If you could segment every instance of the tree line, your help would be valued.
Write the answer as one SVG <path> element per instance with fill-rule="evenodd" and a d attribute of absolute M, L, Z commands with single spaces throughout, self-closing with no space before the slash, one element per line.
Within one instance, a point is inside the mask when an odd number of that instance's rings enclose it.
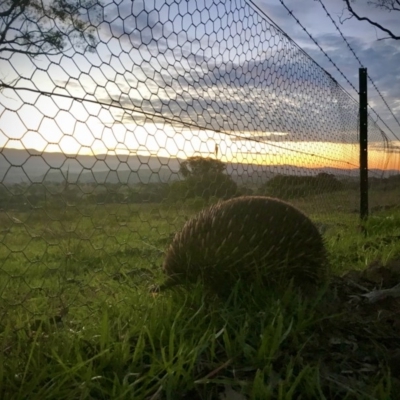
<path fill-rule="evenodd" d="M 346 189 L 349 185 L 337 179 L 333 174 L 321 173 L 315 176 L 277 175 L 261 185 L 248 186 L 238 185 L 226 172 L 226 164 L 216 159 L 196 156 L 189 158 L 181 163 L 179 174 L 182 179 L 168 183 L 146 183 L 129 186 L 125 184 L 104 184 L 100 185 L 90 184 L 53 183 L 47 182 L 29 185 L 25 184 L 8 186 L 0 185 L 0 208 L 5 210 L 10 209 L 28 210 L 33 207 L 65 206 L 85 203 L 89 204 L 158 203 L 171 203 L 184 202 L 195 205 L 200 208 L 208 203 L 243 195 L 266 195 L 287 200 Z"/>

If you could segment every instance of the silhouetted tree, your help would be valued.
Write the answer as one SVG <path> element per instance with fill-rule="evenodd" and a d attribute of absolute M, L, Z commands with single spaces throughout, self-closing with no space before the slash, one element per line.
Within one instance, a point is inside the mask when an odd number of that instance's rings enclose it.
<path fill-rule="evenodd" d="M 284 199 L 289 199 L 308 196 L 323 193 L 336 191 L 342 189 L 343 185 L 334 175 L 326 173 L 320 173 L 316 176 L 302 176 L 282 175 L 278 175 L 271 179 L 260 187 L 259 194 L 272 196 Z"/>
<path fill-rule="evenodd" d="M 225 174 L 225 164 L 218 160 L 196 156 L 189 158 L 181 164 L 180 171 L 185 180 L 181 182 L 175 182 L 171 184 L 171 194 L 174 199 L 178 194 L 184 198 L 200 197 L 206 200 L 213 196 L 226 199 L 234 196 L 237 192 L 237 186 L 230 176 Z"/>
<path fill-rule="evenodd" d="M 0 53 L 21 53 L 33 58 L 40 55 L 55 55 L 60 54 L 68 50 L 68 45 L 81 47 L 86 51 L 93 49 L 96 44 L 93 23 L 99 19 L 102 10 L 100 0 L 2 0 L 0 4 Z"/>
<path fill-rule="evenodd" d="M 354 8 L 351 3 L 356 3 L 355 0 L 344 0 L 347 9 L 350 14 L 350 18 L 354 18 L 353 17 L 360 21 L 366 21 L 371 25 L 377 28 L 383 32 L 388 35 L 385 39 L 389 38 L 392 39 L 399 40 L 400 36 L 396 34 L 391 30 L 381 24 L 370 18 L 365 16 L 360 15 Z M 400 0 L 369 0 L 366 4 L 391 12 L 400 12 Z M 342 22 L 349 18 L 345 18 Z"/>
<path fill-rule="evenodd" d="M 180 173 L 186 178 L 196 176 L 194 177 L 198 177 L 203 176 L 211 174 L 222 174 L 225 170 L 225 164 L 219 160 L 214 159 L 207 157 L 205 158 L 198 156 L 188 158 L 187 161 L 181 162 Z"/>

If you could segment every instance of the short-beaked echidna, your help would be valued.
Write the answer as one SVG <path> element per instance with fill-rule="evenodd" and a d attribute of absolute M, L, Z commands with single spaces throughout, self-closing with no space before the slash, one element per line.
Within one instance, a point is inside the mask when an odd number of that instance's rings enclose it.
<path fill-rule="evenodd" d="M 295 284 L 305 287 L 314 286 L 325 278 L 327 271 L 327 256 L 323 240 L 318 230 L 308 217 L 291 205 L 281 200 L 262 196 L 244 196 L 218 203 L 204 210 L 186 222 L 181 231 L 176 234 L 168 250 L 162 267 L 169 278 L 165 286 L 183 283 L 202 281 L 206 288 L 218 293 L 229 291 L 239 279 L 250 284 L 260 284 L 268 286 L 278 284 L 288 285 L 292 278 Z"/>

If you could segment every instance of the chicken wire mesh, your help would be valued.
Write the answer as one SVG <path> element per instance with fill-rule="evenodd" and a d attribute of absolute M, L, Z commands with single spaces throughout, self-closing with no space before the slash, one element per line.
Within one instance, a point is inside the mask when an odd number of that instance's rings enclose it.
<path fill-rule="evenodd" d="M 359 184 L 358 105 L 336 81 L 315 63 L 270 20 L 243 0 L 149 1 L 62 1 L 45 6 L 39 2 L 13 2 L 9 0 L 0 5 L 0 61 L 1 69 L 0 120 L 0 284 L 2 316 L 22 309 L 36 315 L 53 309 L 54 315 L 64 315 L 72 305 L 91 307 L 99 296 L 113 297 L 123 281 L 130 286 L 156 280 L 166 244 L 189 216 L 217 200 L 247 194 L 269 195 L 290 201 L 316 220 L 328 221 L 331 215 L 357 215 L 359 205 Z M 375 191 L 370 202 L 392 196 L 394 178 L 384 179 L 390 170 L 398 169 L 399 161 L 396 145 L 371 119 L 369 123 L 369 158 L 372 177 L 376 177 Z"/>

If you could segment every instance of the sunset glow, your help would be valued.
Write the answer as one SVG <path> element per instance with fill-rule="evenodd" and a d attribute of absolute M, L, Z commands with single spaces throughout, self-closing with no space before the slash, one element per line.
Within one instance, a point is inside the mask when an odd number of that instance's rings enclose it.
<path fill-rule="evenodd" d="M 131 5 L 124 2 L 109 11 L 117 17 L 122 9 L 133 16 L 130 36 L 125 34 L 114 40 L 121 27 L 115 20 L 98 29 L 99 42 L 94 53 L 73 52 L 59 57 L 38 57 L 33 60 L 22 54 L 14 54 L 11 60 L 1 60 L 1 79 L 14 84 L 14 88 L 0 91 L 0 147 L 77 155 L 126 154 L 185 159 L 195 155 L 218 157 L 222 162 L 278 166 L 286 165 L 312 169 L 329 168 L 348 170 L 358 169 L 359 162 L 357 103 L 305 55 L 275 26 L 246 6 L 245 20 L 252 14 L 251 22 L 258 34 L 244 24 L 233 25 L 230 19 L 237 12 L 235 3 L 215 4 L 216 23 L 211 25 L 208 5 L 201 3 L 208 18 L 188 12 L 187 4 L 180 10 L 168 5 L 170 24 L 166 23 L 160 13 L 149 13 L 130 9 Z M 391 138 L 391 150 L 384 148 L 385 141 L 376 124 L 370 123 L 369 169 L 399 170 L 400 144 Z"/>

